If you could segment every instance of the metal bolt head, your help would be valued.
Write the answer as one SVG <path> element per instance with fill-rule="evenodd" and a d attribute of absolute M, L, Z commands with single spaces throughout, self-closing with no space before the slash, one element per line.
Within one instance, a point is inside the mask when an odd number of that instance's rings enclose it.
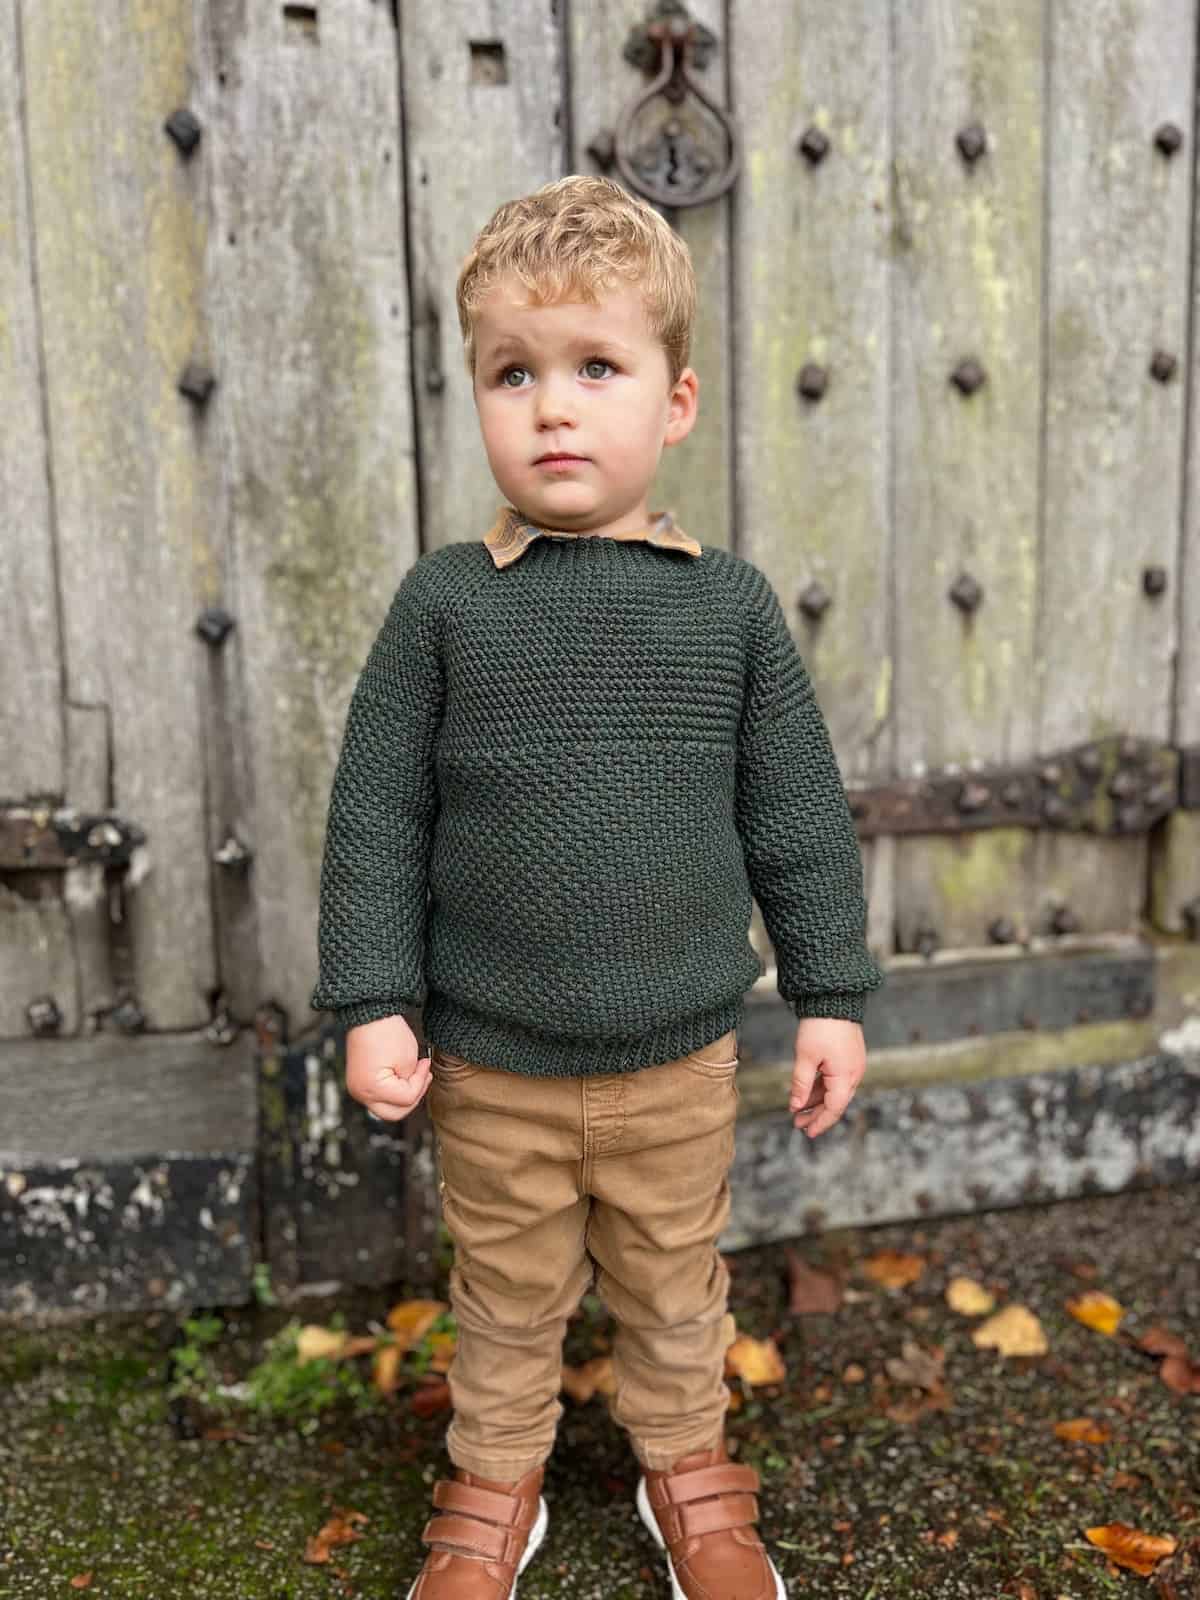
<path fill-rule="evenodd" d="M 195 631 L 210 645 L 215 646 L 220 645 L 235 624 L 235 619 L 225 610 L 219 606 L 205 608 L 196 624 Z"/>
<path fill-rule="evenodd" d="M 64 1019 L 61 1011 L 52 995 L 47 994 L 35 997 L 26 1007 L 26 1016 L 32 1033 L 38 1037 L 49 1037 L 59 1034 Z"/>
<path fill-rule="evenodd" d="M 1155 145 L 1164 155 L 1169 157 L 1173 155 L 1181 148 L 1183 141 L 1183 135 L 1180 129 L 1174 124 L 1168 121 L 1163 123 L 1156 131 L 1154 138 Z"/>
<path fill-rule="evenodd" d="M 928 960 L 941 946 L 941 941 L 936 929 L 929 925 L 923 924 L 917 929 L 914 942 L 916 950 Z"/>
<path fill-rule="evenodd" d="M 607 173 L 613 166 L 615 159 L 615 139 L 613 130 L 606 128 L 598 132 L 586 147 L 586 153 Z"/>
<path fill-rule="evenodd" d="M 1012 920 L 1004 915 L 992 920 L 988 926 L 988 934 L 991 941 L 997 944 L 1013 943 L 1016 939 L 1016 929 Z"/>
<path fill-rule="evenodd" d="M 1092 745 L 1077 752 L 1074 763 L 1082 775 L 1089 778 L 1096 778 L 1102 769 L 1102 761 L 1099 753 Z"/>
<path fill-rule="evenodd" d="M 1004 804 L 1010 807 L 1016 807 L 1022 803 L 1024 796 L 1022 784 L 1017 780 L 1013 780 L 1005 784 L 1000 793 L 1000 797 Z"/>
<path fill-rule="evenodd" d="M 970 396 L 980 388 L 986 380 L 986 375 L 980 363 L 973 358 L 966 358 L 957 365 L 951 376 L 951 380 L 964 396 Z"/>
<path fill-rule="evenodd" d="M 1062 935 L 1078 931 L 1079 925 L 1078 920 L 1068 906 L 1064 903 L 1056 906 L 1049 919 L 1049 927 L 1051 932 L 1056 935 Z"/>
<path fill-rule="evenodd" d="M 813 620 L 819 620 L 831 602 L 832 598 L 825 586 L 818 580 L 813 579 L 800 594 L 798 603 L 804 614 Z"/>
<path fill-rule="evenodd" d="M 230 834 L 218 850 L 214 852 L 212 859 L 217 865 L 232 869 L 244 869 L 252 859 L 254 853 L 234 835 Z"/>
<path fill-rule="evenodd" d="M 178 390 L 192 400 L 201 405 L 206 403 L 216 380 L 211 371 L 201 363 L 189 360 L 178 382 Z"/>
<path fill-rule="evenodd" d="M 1042 816 L 1045 821 L 1052 824 L 1064 822 L 1070 813 L 1067 804 L 1057 795 L 1051 793 L 1044 797 L 1041 809 Z"/>
<path fill-rule="evenodd" d="M 202 129 L 200 122 L 188 108 L 181 107 L 172 112 L 163 125 L 164 129 L 173 140 L 185 158 L 190 157 L 201 137 Z"/>
<path fill-rule="evenodd" d="M 958 810 L 963 813 L 971 813 L 982 809 L 987 806 L 991 798 L 991 793 L 987 785 L 969 779 L 959 788 L 955 803 Z"/>
<path fill-rule="evenodd" d="M 1158 596 L 1166 590 L 1168 581 L 1168 575 L 1165 567 L 1158 565 L 1150 565 L 1143 569 L 1143 587 L 1146 594 L 1150 596 Z"/>
<path fill-rule="evenodd" d="M 981 585 L 968 573 L 964 572 L 957 577 L 948 592 L 950 598 L 965 614 L 972 614 L 981 603 L 983 592 Z"/>
<path fill-rule="evenodd" d="M 1149 368 L 1151 375 L 1158 381 L 1165 384 L 1170 381 L 1177 368 L 1177 362 L 1176 357 L 1168 352 L 1158 349 L 1153 354 Z"/>
<path fill-rule="evenodd" d="M 828 385 L 828 370 L 816 363 L 806 363 L 799 373 L 797 381 L 797 389 L 802 396 L 811 401 L 818 401 L 824 394 Z"/>
<path fill-rule="evenodd" d="M 986 132 L 980 123 L 976 122 L 961 129 L 956 137 L 956 143 L 961 154 L 969 166 L 973 165 L 987 148 Z"/>
<path fill-rule="evenodd" d="M 134 999 L 126 996 L 110 1014 L 114 1024 L 124 1033 L 133 1034 L 143 1032 L 145 1025 L 145 1015 Z"/>
<path fill-rule="evenodd" d="M 829 138 L 814 124 L 806 130 L 798 142 L 798 148 L 813 166 L 818 165 L 826 156 L 830 147 Z"/>

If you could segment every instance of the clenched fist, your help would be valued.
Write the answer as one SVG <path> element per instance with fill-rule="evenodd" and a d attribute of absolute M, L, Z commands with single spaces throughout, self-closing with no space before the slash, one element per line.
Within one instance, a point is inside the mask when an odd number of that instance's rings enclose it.
<path fill-rule="evenodd" d="M 418 1057 L 418 1039 L 403 1017 L 396 1015 L 353 1027 L 348 1031 L 346 1046 L 346 1088 L 351 1097 L 363 1103 L 370 1112 L 382 1121 L 397 1122 L 408 1116 L 421 1101 L 430 1084 L 430 1056 Z"/>

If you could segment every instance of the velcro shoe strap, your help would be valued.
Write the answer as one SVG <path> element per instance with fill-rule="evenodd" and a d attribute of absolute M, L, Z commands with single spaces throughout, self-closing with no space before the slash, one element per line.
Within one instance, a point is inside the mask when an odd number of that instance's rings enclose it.
<path fill-rule="evenodd" d="M 725 1493 L 757 1493 L 760 1486 L 759 1476 L 756 1470 L 744 1465 L 724 1463 L 668 1475 L 658 1481 L 671 1504 L 681 1504 L 708 1496 Z"/>
<path fill-rule="evenodd" d="M 421 1535 L 422 1542 L 454 1545 L 478 1555 L 497 1561 L 510 1559 L 510 1535 L 505 1529 L 470 1517 L 450 1514 L 434 1517 L 428 1521 Z"/>
<path fill-rule="evenodd" d="M 452 1480 L 441 1479 L 435 1484 L 432 1498 L 434 1506 L 445 1511 L 483 1518 L 490 1522 L 525 1531 L 532 1527 L 539 1509 L 537 1501 Z"/>
<path fill-rule="evenodd" d="M 683 1505 L 678 1510 L 680 1537 L 686 1538 L 752 1524 L 758 1520 L 757 1503 L 754 1495 L 734 1494 L 715 1500 Z"/>

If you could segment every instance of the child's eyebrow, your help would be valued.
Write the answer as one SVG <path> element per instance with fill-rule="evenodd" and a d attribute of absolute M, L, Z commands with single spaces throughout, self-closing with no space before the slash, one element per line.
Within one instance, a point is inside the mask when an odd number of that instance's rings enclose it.
<path fill-rule="evenodd" d="M 593 336 L 582 335 L 568 341 L 568 348 L 575 350 L 601 348 L 632 357 L 634 352 L 618 340 L 607 335 Z M 493 359 L 510 351 L 522 353 L 526 350 L 525 342 L 517 336 L 505 336 L 491 348 L 488 359 Z"/>

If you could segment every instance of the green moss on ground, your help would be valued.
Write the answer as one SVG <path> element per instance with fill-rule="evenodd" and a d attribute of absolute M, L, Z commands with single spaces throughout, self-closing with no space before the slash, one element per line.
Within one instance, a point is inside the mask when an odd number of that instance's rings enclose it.
<path fill-rule="evenodd" d="M 763 1474 L 762 1530 L 791 1594 L 833 1600 L 978 1600 L 1027 1592 L 1042 1600 L 1157 1594 L 1153 1584 L 1126 1571 L 1115 1576 L 1083 1536 L 1087 1527 L 1113 1521 L 1200 1541 L 1200 1398 L 1175 1396 L 1150 1362 L 1074 1320 L 1064 1302 L 1088 1286 L 1114 1294 L 1137 1327 L 1158 1323 L 1186 1336 L 1200 1328 L 1200 1273 L 1194 1184 L 980 1215 L 839 1231 L 796 1246 L 811 1264 L 840 1265 L 855 1296 L 832 1315 L 789 1317 L 784 1246 L 768 1245 L 733 1256 L 733 1308 L 742 1333 L 776 1335 L 788 1372 L 782 1385 L 749 1391 L 729 1420 L 730 1446 Z M 387 1402 L 347 1390 L 331 1404 L 284 1415 L 239 1411 L 220 1419 L 168 1394 L 174 1321 L 160 1314 L 0 1330 L 0 1595 L 42 1600 L 68 1594 L 182 1600 L 264 1600 L 316 1596 L 403 1597 L 420 1563 L 432 1481 L 450 1469 L 443 1445 L 446 1413 L 420 1420 L 408 1409 L 409 1383 Z M 578 1407 L 567 1400 L 545 1487 L 552 1518 L 546 1542 L 520 1583 L 520 1599 L 666 1596 L 661 1556 L 632 1509 L 637 1466 L 600 1399 Z M 222 1384 L 242 1382 L 292 1321 L 335 1323 L 362 1333 L 405 1293 L 398 1288 L 229 1312 L 216 1338 L 191 1340 Z M 1013 1360 L 973 1346 L 970 1321 L 946 1307 L 944 1286 L 963 1273 L 1038 1314 L 1051 1345 L 1047 1356 Z M 907 1338 L 943 1347 L 950 1407 L 900 1425 L 884 1409 L 909 1393 L 882 1373 Z M 893 1292 L 873 1284 L 854 1265 L 883 1247 L 918 1253 L 928 1265 L 915 1285 Z M 335 1547 L 328 1565 L 306 1565 L 305 1544 L 337 1508 L 364 1513 L 358 1541 Z M 569 1327 L 565 1358 L 576 1363 L 604 1348 L 612 1326 L 592 1296 Z M 1052 1423 L 1084 1414 L 1111 1425 L 1111 1441 L 1098 1447 L 1062 1443 Z M 186 1435 L 218 1420 L 232 1432 L 225 1438 Z M 91 1573 L 82 1592 L 70 1579 Z"/>

